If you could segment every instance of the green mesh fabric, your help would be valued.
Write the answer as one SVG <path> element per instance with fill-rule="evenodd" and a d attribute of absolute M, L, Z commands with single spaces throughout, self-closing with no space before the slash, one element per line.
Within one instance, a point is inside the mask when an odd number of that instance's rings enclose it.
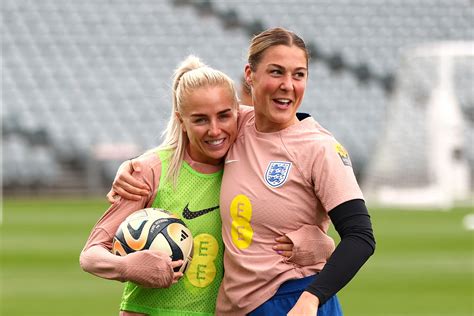
<path fill-rule="evenodd" d="M 166 289 L 147 289 L 130 282 L 126 284 L 122 298 L 121 309 L 155 315 L 214 315 L 215 304 L 218 291 L 223 275 L 223 244 L 221 234 L 221 222 L 219 206 L 219 196 L 222 177 L 222 171 L 211 174 L 201 174 L 192 169 L 187 163 L 183 162 L 175 190 L 169 182 L 165 181 L 165 176 L 168 168 L 169 152 L 162 151 L 157 153 L 162 161 L 161 177 L 157 195 L 153 203 L 153 207 L 165 209 L 173 213 L 182 219 L 191 231 L 194 239 L 194 250 L 193 259 L 184 276 L 179 282 Z"/>

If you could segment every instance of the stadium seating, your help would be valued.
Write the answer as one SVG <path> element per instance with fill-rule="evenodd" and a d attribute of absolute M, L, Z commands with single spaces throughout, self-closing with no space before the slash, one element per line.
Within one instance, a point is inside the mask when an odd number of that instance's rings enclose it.
<path fill-rule="evenodd" d="M 60 166 L 46 146 L 40 145 L 32 145 L 23 137 L 19 134 L 14 134 L 3 137 L 3 164 L 2 168 L 3 186 L 8 188 L 17 186 L 30 188 L 35 187 L 49 187 L 54 186 L 60 171 Z"/>
<path fill-rule="evenodd" d="M 24 185 L 44 180 L 48 186 L 60 185 L 65 161 L 86 171 L 94 160 L 103 168 L 104 182 L 110 181 L 118 162 L 160 143 L 160 135 L 170 114 L 170 85 L 174 67 L 189 53 L 196 54 L 209 64 L 226 72 L 238 83 L 242 74 L 249 38 L 249 26 L 258 27 L 284 26 L 297 32 L 326 56 L 337 56 L 343 67 L 335 72 L 329 63 L 316 59 L 310 66 L 310 80 L 301 111 L 309 112 L 335 135 L 350 151 L 356 173 L 363 170 L 384 125 L 388 92 L 375 80 L 364 82 L 351 69 L 358 67 L 361 77 L 378 78 L 395 73 L 402 50 L 422 42 L 442 40 L 473 40 L 472 23 L 474 16 L 472 5 L 467 1 L 422 0 L 418 1 L 363 0 L 355 2 L 345 0 L 237 1 L 164 1 L 144 0 L 137 2 L 122 0 L 44 1 L 4 0 L 2 8 L 3 125 L 16 124 L 15 128 L 25 131 L 43 130 L 43 142 L 39 148 L 16 134 L 3 133 L 4 185 Z M 111 158 L 112 164 L 96 156 L 97 148 L 114 145 L 125 150 Z M 461 87 L 464 109 L 473 115 L 473 97 L 469 86 Z M 38 168 L 19 168 L 24 165 L 44 164 L 47 174 L 37 174 Z M 223 16 L 235 21 L 226 25 Z"/>

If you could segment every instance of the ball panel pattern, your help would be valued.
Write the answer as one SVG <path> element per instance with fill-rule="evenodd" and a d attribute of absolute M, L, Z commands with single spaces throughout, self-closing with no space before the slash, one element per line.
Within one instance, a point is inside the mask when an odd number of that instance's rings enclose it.
<path fill-rule="evenodd" d="M 193 255 L 193 238 L 191 233 L 183 221 L 176 216 L 164 210 L 153 208 L 147 208 L 135 212 L 129 215 L 119 227 L 113 239 L 112 254 L 123 256 L 133 252 L 147 249 L 160 251 L 170 256 L 173 261 L 180 260 L 184 260 L 184 264 L 180 267 L 175 268 L 175 271 L 185 272 Z"/>

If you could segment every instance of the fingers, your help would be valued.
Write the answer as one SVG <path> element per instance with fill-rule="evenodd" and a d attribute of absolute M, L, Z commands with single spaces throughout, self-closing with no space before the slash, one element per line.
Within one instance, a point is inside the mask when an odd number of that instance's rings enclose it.
<path fill-rule="evenodd" d="M 138 180 L 132 176 L 133 173 L 137 173 L 141 172 L 142 168 L 142 162 L 136 159 L 128 160 L 128 164 L 124 165 L 123 172 L 119 173 L 117 178 L 116 178 L 115 182 L 124 182 L 130 185 L 133 190 L 126 190 L 132 193 L 140 195 L 144 195 L 148 194 L 148 186 L 143 182 Z M 146 192 L 145 194 L 142 192 Z"/>
<path fill-rule="evenodd" d="M 148 191 L 148 186 L 142 181 L 132 176 L 132 173 L 124 172 L 120 172 L 117 176 L 113 183 L 114 186 L 118 185 L 119 186 L 124 186 L 128 188 L 131 188 L 130 192 L 139 194 L 140 191 Z"/>
<path fill-rule="evenodd" d="M 139 161 L 135 159 L 131 159 L 133 160 L 130 160 L 130 164 L 129 165 L 131 169 L 130 168 L 130 172 L 134 171 L 137 172 L 141 172 L 142 168 L 142 163 Z"/>
<path fill-rule="evenodd" d="M 149 189 L 147 185 L 142 181 L 135 178 L 132 174 L 134 172 L 141 172 L 141 162 L 134 160 L 132 161 L 130 160 L 125 162 L 121 165 L 113 182 L 112 189 L 119 195 L 127 199 L 135 200 L 139 200 L 141 196 L 147 196 L 149 193 Z"/>
<path fill-rule="evenodd" d="M 142 168 L 141 162 L 134 160 L 127 160 L 122 163 L 119 168 L 113 182 L 111 190 L 107 193 L 106 197 L 109 203 L 113 204 L 118 200 L 120 196 L 125 199 L 136 201 L 138 201 L 144 196 L 148 196 L 150 192 L 148 186 L 143 182 L 139 180 L 132 176 L 132 172 L 140 172 Z"/>
<path fill-rule="evenodd" d="M 181 278 L 182 276 L 183 278 L 183 273 L 181 272 L 174 272 L 173 277 L 173 279 L 172 284 L 176 284 Z"/>
<path fill-rule="evenodd" d="M 278 254 L 284 257 L 289 258 L 292 256 L 293 252 L 291 251 L 279 250 L 274 248 L 274 249 L 276 252 Z"/>
<path fill-rule="evenodd" d="M 133 181 L 131 180 L 127 180 L 127 182 L 120 180 L 119 179 L 114 182 L 112 188 L 116 193 L 117 194 L 126 199 L 137 201 L 141 199 L 143 195 L 144 196 L 148 196 L 149 192 L 147 189 L 141 189 L 136 187 L 136 184 L 139 183 L 142 185 L 139 181 L 134 178 L 130 176 Z"/>
<path fill-rule="evenodd" d="M 172 261 L 171 264 L 172 267 L 175 268 L 179 267 L 185 262 L 182 260 L 175 260 L 177 261 Z"/>
<path fill-rule="evenodd" d="M 291 243 L 292 245 L 292 242 L 290 238 L 285 235 L 281 235 L 283 236 L 276 237 L 275 240 L 276 241 L 279 243 Z"/>
<path fill-rule="evenodd" d="M 107 193 L 106 197 L 109 203 L 112 204 L 116 201 L 117 197 L 117 196 L 114 190 L 112 189 Z"/>
<path fill-rule="evenodd" d="M 137 189 L 148 190 L 148 186 L 146 184 L 132 176 L 132 173 L 137 173 L 141 172 L 141 167 L 142 163 L 140 161 L 136 160 L 131 160 L 133 161 L 130 161 L 126 168 L 124 168 L 123 172 L 119 172 L 118 176 L 115 180 L 114 182 L 124 182 L 136 188 Z"/>
<path fill-rule="evenodd" d="M 173 279 L 172 283 L 174 284 L 178 282 L 179 280 L 183 275 L 183 273 L 179 271 L 173 273 Z M 176 261 L 172 261 L 171 264 L 172 268 L 174 269 L 178 268 L 182 266 L 184 262 L 183 260 L 178 260 Z"/>
<path fill-rule="evenodd" d="M 285 235 L 281 235 L 283 236 L 276 237 L 275 240 L 278 243 L 272 247 L 272 249 L 282 256 L 289 258 L 291 257 L 293 253 L 292 251 L 294 246 L 292 241 Z"/>
<path fill-rule="evenodd" d="M 274 250 L 285 251 L 290 251 L 290 253 L 293 249 L 293 245 L 291 244 L 278 244 L 274 246 L 273 247 Z"/>

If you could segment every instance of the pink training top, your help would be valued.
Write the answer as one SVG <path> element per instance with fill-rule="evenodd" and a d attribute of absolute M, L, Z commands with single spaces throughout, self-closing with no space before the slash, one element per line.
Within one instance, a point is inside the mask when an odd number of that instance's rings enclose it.
<path fill-rule="evenodd" d="M 142 197 L 139 201 L 133 201 L 121 198 L 112 205 L 108 209 L 98 221 L 95 225 L 80 256 L 81 266 L 87 267 L 87 271 L 103 278 L 122 281 L 126 281 L 123 275 L 123 266 L 117 263 L 117 256 L 104 256 L 101 252 L 96 250 L 99 247 L 105 249 L 107 252 L 111 250 L 113 237 L 118 227 L 126 217 L 135 211 L 146 207 L 150 207 L 156 196 L 161 174 L 161 161 L 156 153 L 153 152 L 136 158 L 141 162 L 142 167 L 140 172 L 134 172 L 132 176 L 143 181 L 150 189 L 150 194 Z M 318 253 L 315 253 L 312 241 L 318 237 L 318 234 L 314 232 L 314 227 L 309 226 L 300 228 L 296 231 L 287 234 L 294 244 L 292 257 L 288 259 L 285 257 L 276 253 L 271 247 L 278 243 L 274 241 L 271 243 L 270 250 L 276 254 L 282 260 L 286 260 L 304 265 L 317 262 Z M 201 173 L 208 174 L 214 173 L 222 169 L 222 165 L 215 166 L 194 161 L 186 151 L 184 159 L 193 169 Z M 137 275 L 142 273 L 148 273 L 149 270 L 145 270 L 138 267 L 130 266 L 129 269 L 134 269 L 134 271 L 129 271 L 129 274 Z M 143 279 L 147 279 L 149 275 L 142 275 Z"/>
<path fill-rule="evenodd" d="M 238 137 L 226 158 L 224 175 L 221 190 L 221 210 L 223 237 L 226 249 L 224 256 L 225 275 L 220 289 L 216 310 L 216 315 L 243 315 L 253 310 L 273 296 L 281 284 L 288 280 L 312 275 L 321 270 L 334 250 L 334 241 L 326 234 L 331 220 L 327 213 L 339 204 L 354 199 L 362 199 L 363 195 L 356 181 L 347 153 L 331 134 L 310 117 L 281 131 L 272 133 L 261 133 L 256 130 L 253 109 L 241 112 Z M 309 233 L 307 243 L 311 243 L 318 255 L 315 263 L 303 267 L 283 258 L 271 250 L 275 237 L 287 233 L 311 229 L 310 225 L 317 225 L 318 231 L 312 237 Z"/>

